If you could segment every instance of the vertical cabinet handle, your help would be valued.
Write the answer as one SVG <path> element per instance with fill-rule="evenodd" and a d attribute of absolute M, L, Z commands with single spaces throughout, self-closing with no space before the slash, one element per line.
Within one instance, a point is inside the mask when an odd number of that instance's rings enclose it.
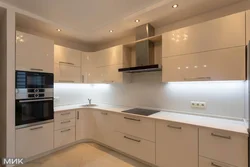
<path fill-rule="evenodd" d="M 82 83 L 85 83 L 85 78 L 83 74 L 82 77 Z"/>
<path fill-rule="evenodd" d="M 79 111 L 77 111 L 77 118 L 79 121 Z"/>

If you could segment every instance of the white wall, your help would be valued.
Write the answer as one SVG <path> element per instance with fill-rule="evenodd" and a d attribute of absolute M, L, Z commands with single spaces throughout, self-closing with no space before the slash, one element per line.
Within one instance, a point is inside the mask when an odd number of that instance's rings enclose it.
<path fill-rule="evenodd" d="M 245 104 L 244 98 L 245 87 L 245 83 L 242 81 L 209 82 L 202 82 L 170 83 L 166 84 L 161 82 L 161 72 L 152 73 L 136 74 L 132 75 L 133 81 L 129 84 L 102 84 L 98 85 L 72 84 L 55 84 L 55 96 L 60 98 L 56 101 L 55 105 L 77 104 L 82 103 L 87 103 L 87 98 L 92 98 L 92 103 L 102 103 L 116 105 L 120 105 L 136 107 L 142 107 L 157 108 L 172 111 L 218 116 L 238 118 L 244 118 L 245 114 L 244 110 Z M 190 101 L 203 101 L 207 103 L 207 108 L 204 110 L 191 109 L 190 105 Z"/>

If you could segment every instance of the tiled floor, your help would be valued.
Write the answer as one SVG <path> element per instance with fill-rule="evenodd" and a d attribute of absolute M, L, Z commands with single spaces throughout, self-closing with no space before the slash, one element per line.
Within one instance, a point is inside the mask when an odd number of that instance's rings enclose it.
<path fill-rule="evenodd" d="M 148 166 L 140 163 L 136 161 L 122 155 L 116 152 L 95 144 L 83 143 L 60 151 L 39 159 L 33 161 L 23 165 L 17 167 L 150 167 Z"/>

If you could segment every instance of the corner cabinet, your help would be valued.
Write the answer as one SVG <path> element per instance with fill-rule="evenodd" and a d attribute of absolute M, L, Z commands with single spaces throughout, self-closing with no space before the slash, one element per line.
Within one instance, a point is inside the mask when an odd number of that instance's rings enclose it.
<path fill-rule="evenodd" d="M 176 30 L 163 34 L 163 46 L 162 63 L 163 67 L 162 80 L 164 82 L 187 81 L 203 81 L 236 80 L 245 80 L 246 57 L 245 46 L 246 26 L 245 17 L 245 12 L 242 12 L 213 20 Z"/>
<path fill-rule="evenodd" d="M 43 38 L 33 35 L 18 31 L 16 31 L 16 70 L 33 71 L 52 73 L 53 73 L 54 50 L 54 42 L 51 40 Z"/>
<path fill-rule="evenodd" d="M 81 51 L 76 50 L 72 49 L 57 45 L 54 46 L 55 52 L 54 66 L 55 82 L 70 83 L 81 83 Z"/>

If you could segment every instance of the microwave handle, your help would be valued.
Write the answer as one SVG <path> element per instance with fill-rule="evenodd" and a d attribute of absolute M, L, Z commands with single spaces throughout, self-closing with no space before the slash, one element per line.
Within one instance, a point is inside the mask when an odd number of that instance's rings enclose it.
<path fill-rule="evenodd" d="M 47 101 L 52 101 L 52 99 L 37 99 L 35 100 L 21 100 L 18 102 L 22 103 L 29 102 L 34 102 Z"/>

